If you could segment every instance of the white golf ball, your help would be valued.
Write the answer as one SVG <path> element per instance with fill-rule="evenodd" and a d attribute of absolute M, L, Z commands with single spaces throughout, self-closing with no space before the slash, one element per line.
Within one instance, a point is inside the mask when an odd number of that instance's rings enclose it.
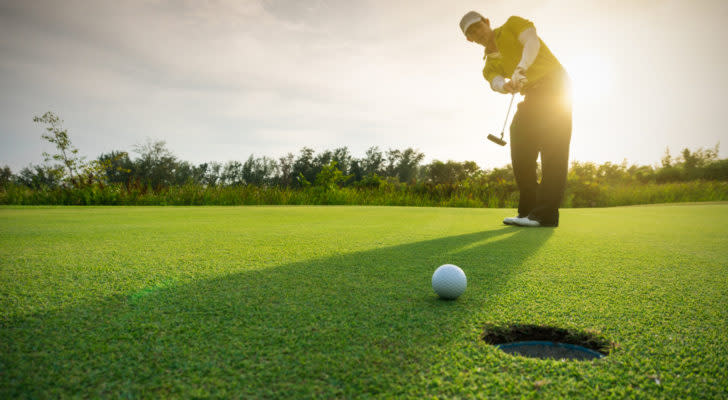
<path fill-rule="evenodd" d="M 443 299 L 455 299 L 464 293 L 467 285 L 467 281 L 465 273 L 458 266 L 451 264 L 444 264 L 436 269 L 432 277 L 432 286 L 434 291 Z"/>

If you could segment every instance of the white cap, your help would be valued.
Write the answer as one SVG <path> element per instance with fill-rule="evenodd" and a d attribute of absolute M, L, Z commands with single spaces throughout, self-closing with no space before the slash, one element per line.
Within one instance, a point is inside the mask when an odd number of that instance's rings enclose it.
<path fill-rule="evenodd" d="M 464 15 L 460 22 L 460 27 L 463 33 L 465 34 L 468 28 L 473 24 L 483 19 L 482 15 L 474 11 L 470 11 Z"/>

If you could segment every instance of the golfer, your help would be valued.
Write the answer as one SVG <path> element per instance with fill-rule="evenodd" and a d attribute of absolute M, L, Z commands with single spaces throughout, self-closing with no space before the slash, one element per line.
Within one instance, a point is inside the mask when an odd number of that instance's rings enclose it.
<path fill-rule="evenodd" d="M 532 22 L 520 17 L 512 16 L 501 26 L 491 30 L 490 20 L 471 10 L 464 16 L 459 24 L 468 41 L 483 45 L 485 50 L 483 75 L 495 92 L 506 94 L 520 93 L 526 97 L 519 104 L 510 127 L 511 157 L 514 174 L 520 193 L 518 216 L 504 219 L 503 223 L 508 225 L 557 227 L 559 222 L 559 208 L 565 189 L 572 124 L 569 79 L 563 67 L 539 37 Z M 542 176 L 540 184 L 537 178 L 537 159 L 541 154 Z"/>

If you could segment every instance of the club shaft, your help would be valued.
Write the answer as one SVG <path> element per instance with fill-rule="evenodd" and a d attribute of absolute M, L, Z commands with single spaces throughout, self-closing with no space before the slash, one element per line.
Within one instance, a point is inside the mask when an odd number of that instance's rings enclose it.
<path fill-rule="evenodd" d="M 503 137 L 505 129 L 513 102 L 515 97 L 515 93 L 513 93 L 509 105 L 504 123 L 501 133 L 501 138 Z"/>

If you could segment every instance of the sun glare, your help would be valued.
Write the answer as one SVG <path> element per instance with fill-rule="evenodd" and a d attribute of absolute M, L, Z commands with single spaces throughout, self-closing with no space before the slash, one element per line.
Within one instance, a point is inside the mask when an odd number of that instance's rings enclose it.
<path fill-rule="evenodd" d="M 605 58 L 595 54 L 583 54 L 565 60 L 564 65 L 570 76 L 572 81 L 572 97 L 575 104 L 582 104 L 592 102 L 603 101 L 605 97 L 610 95 L 613 83 L 613 72 L 610 63 Z"/>

